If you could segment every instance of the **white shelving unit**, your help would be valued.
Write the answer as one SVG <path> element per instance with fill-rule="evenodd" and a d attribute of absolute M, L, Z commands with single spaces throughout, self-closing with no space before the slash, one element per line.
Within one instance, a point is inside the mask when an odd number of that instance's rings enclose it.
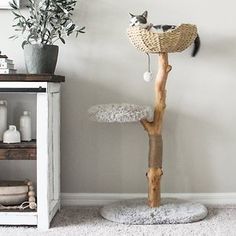
<path fill-rule="evenodd" d="M 28 75 L 19 75 L 12 77 L 9 75 L 0 75 L 0 92 L 15 93 L 33 93 L 37 98 L 37 105 L 36 109 L 37 117 L 36 142 L 37 180 L 37 211 L 0 211 L 0 225 L 37 225 L 39 229 L 45 230 L 50 227 L 50 223 L 56 213 L 60 208 L 60 82 L 64 82 L 64 77 L 60 76 L 34 75 L 36 81 L 33 81 L 33 76 L 29 78 Z M 27 80 L 31 80 L 28 83 Z"/>

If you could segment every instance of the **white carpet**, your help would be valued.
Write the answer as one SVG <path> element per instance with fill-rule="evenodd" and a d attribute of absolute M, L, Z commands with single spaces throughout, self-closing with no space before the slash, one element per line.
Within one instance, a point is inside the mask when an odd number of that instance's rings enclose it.
<path fill-rule="evenodd" d="M 131 235 L 136 236 L 199 236 L 236 236 L 236 206 L 226 206 L 223 208 L 209 208 L 209 215 L 202 221 L 194 223 L 173 225 L 124 225 L 111 222 L 104 219 L 99 215 L 99 207 L 84 207 L 70 208 L 72 207 L 63 208 L 60 213 L 58 213 L 53 221 L 51 229 L 46 232 L 40 232 L 34 227 L 0 227 L 0 236 L 32 236 L 36 235 L 49 236 L 82 236 L 86 235 L 91 236 L 127 236 Z"/>

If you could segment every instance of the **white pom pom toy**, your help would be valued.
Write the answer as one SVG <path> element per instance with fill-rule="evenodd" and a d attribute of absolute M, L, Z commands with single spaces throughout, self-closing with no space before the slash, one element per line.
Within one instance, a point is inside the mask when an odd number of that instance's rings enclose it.
<path fill-rule="evenodd" d="M 143 78 L 145 82 L 149 82 L 153 79 L 152 74 L 150 71 L 146 71 L 143 75 Z"/>
<path fill-rule="evenodd" d="M 151 65 L 150 61 L 150 57 L 149 53 L 146 53 L 148 58 L 148 71 L 147 71 L 143 74 L 143 78 L 145 82 L 149 82 L 152 81 L 153 77 L 152 79 Z"/>

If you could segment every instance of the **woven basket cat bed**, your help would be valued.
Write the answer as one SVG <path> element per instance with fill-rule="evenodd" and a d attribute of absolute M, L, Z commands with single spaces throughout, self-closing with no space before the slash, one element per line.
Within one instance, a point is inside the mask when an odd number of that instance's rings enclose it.
<path fill-rule="evenodd" d="M 137 26 L 128 28 L 127 31 L 130 42 L 139 50 L 146 53 L 166 53 L 181 52 L 187 48 L 193 43 L 197 36 L 197 26 L 190 24 L 181 24 L 174 29 L 166 32 L 152 32 L 152 30 L 147 30 Z"/>

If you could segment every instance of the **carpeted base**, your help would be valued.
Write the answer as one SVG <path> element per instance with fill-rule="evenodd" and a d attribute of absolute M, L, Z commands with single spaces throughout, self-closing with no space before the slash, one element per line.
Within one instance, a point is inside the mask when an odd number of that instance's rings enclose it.
<path fill-rule="evenodd" d="M 147 206 L 147 199 L 133 199 L 125 200 L 113 203 L 105 206 L 101 208 L 100 213 L 105 219 L 115 222 L 119 223 L 128 224 L 144 225 L 161 224 L 168 224 L 189 223 L 198 221 L 204 219 L 208 213 L 207 208 L 203 205 L 198 203 L 194 203 L 182 200 L 174 199 L 162 199 L 161 206 L 157 208 L 151 208 Z"/>

